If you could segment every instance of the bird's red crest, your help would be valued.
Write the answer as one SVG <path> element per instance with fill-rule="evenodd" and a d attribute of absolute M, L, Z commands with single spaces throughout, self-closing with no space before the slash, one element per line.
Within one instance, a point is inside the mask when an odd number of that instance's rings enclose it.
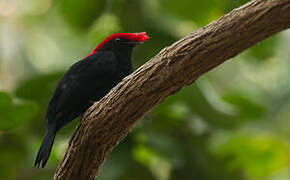
<path fill-rule="evenodd" d="M 145 42 L 148 38 L 149 40 L 149 36 L 146 35 L 146 32 L 141 32 L 139 33 L 117 33 L 110 36 L 105 39 L 99 44 L 97 46 L 88 56 L 85 57 L 87 57 L 95 53 L 106 43 L 116 38 L 126 38 L 133 41 L 140 42 Z"/>

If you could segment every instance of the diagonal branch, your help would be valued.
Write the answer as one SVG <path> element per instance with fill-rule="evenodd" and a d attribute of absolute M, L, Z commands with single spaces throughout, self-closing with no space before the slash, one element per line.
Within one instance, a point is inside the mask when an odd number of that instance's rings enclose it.
<path fill-rule="evenodd" d="M 219 19 L 187 36 L 164 49 L 157 55 L 125 79 L 109 92 L 110 93 L 98 102 L 93 105 L 84 115 L 80 124 L 70 141 L 64 157 L 59 165 L 54 177 L 55 180 L 66 179 L 87 179 L 94 180 L 106 158 L 114 147 L 124 138 L 137 121 L 148 111 L 160 103 L 167 97 L 178 91 L 183 87 L 193 83 L 198 77 L 232 57 L 270 36 L 283 30 L 290 28 L 290 0 L 254 0 L 237 9 L 236 9 Z"/>

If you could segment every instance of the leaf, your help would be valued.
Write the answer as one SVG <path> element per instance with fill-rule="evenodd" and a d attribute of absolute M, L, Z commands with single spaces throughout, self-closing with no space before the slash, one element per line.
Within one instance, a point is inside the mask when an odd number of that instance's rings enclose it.
<path fill-rule="evenodd" d="M 13 103 L 12 98 L 8 93 L 0 92 L 0 115 L 1 113 L 0 120 L 0 130 L 7 130 L 13 128 L 19 127 L 21 124 L 25 123 L 30 120 L 36 115 L 38 111 L 38 107 L 35 103 L 31 102 L 21 102 Z"/>
<path fill-rule="evenodd" d="M 19 83 L 18 87 L 16 89 L 15 93 L 17 97 L 28 100 L 37 102 L 38 103 L 43 107 L 47 105 L 50 98 L 53 92 L 60 77 L 63 73 L 58 72 L 54 72 L 54 73 L 47 74 L 37 75 L 29 79 L 23 80 L 23 81 Z"/>
<path fill-rule="evenodd" d="M 1 133 L 0 140 L 0 160 L 1 158 L 0 165 L 0 170 L 1 168 L 0 175 L 0 179 L 16 179 L 18 178 L 14 178 L 19 174 L 18 167 L 22 166 L 27 157 L 26 158 L 27 153 L 26 144 L 27 138 L 26 140 L 26 135 L 20 134 L 20 135 L 14 132 L 15 133 Z"/>
<path fill-rule="evenodd" d="M 97 19 L 92 26 L 89 35 L 89 40 L 91 40 L 95 46 L 96 41 L 99 42 L 100 42 L 108 36 L 114 33 L 117 33 L 121 29 L 118 17 L 112 14 L 107 14 L 104 14 Z"/>
<path fill-rule="evenodd" d="M 11 104 L 12 103 L 12 99 L 9 95 L 8 93 L 4 92 L 0 92 L 0 107 L 6 105 Z"/>
<path fill-rule="evenodd" d="M 150 169 L 152 173 L 156 178 L 157 179 L 168 179 L 170 174 L 171 166 L 167 159 L 164 158 L 156 152 L 151 149 L 148 148 L 143 145 L 138 145 L 138 146 L 134 148 L 133 155 L 136 160 L 143 165 Z"/>
<path fill-rule="evenodd" d="M 251 0 L 225 0 L 227 1 L 227 5 L 226 12 L 228 12 L 234 9 L 235 8 L 236 8 L 244 4 L 245 4 Z"/>
<path fill-rule="evenodd" d="M 288 166 L 289 160 L 289 155 L 288 157 L 289 148 L 287 147 L 287 143 L 280 139 L 273 137 L 265 135 L 239 135 L 233 137 L 217 148 L 216 155 L 220 158 L 226 160 L 228 168 L 231 172 L 236 171 L 243 169 L 250 177 L 255 178 L 260 177 L 265 177 L 272 174 L 273 172 Z"/>
<path fill-rule="evenodd" d="M 239 109 L 240 113 L 240 118 L 256 119 L 260 118 L 264 115 L 265 111 L 265 107 L 262 105 L 252 100 L 245 96 L 243 96 L 239 94 L 228 94 L 222 98 L 224 101 L 235 106 Z"/>
<path fill-rule="evenodd" d="M 249 49 L 249 54 L 247 55 L 254 57 L 256 60 L 261 62 L 266 60 L 275 55 L 275 53 L 277 45 L 277 36 L 273 36 L 257 44 L 253 47 Z"/>
<path fill-rule="evenodd" d="M 195 1 L 181 0 L 176 3 L 176 1 L 170 0 L 172 1 L 165 0 L 161 1 L 160 6 L 162 9 L 163 13 L 170 14 L 171 16 L 189 20 L 193 21 L 201 26 L 206 24 L 213 20 L 214 20 L 221 16 L 223 13 L 222 11 L 226 5 L 226 1 L 225 0 L 213 1 Z"/>
<path fill-rule="evenodd" d="M 66 20 L 72 25 L 80 29 L 88 28 L 94 21 L 104 10 L 106 6 L 107 1 L 103 0 L 81 0 L 83 1 L 75 0 L 61 0 L 60 3 L 61 10 Z"/>

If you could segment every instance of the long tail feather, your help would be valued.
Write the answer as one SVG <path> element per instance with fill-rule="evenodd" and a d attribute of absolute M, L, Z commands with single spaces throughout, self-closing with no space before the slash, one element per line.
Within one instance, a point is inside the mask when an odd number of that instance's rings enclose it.
<path fill-rule="evenodd" d="M 55 136 L 56 135 L 54 130 L 50 129 L 49 128 L 46 132 L 46 134 L 43 140 L 37 155 L 34 165 L 34 167 L 39 168 L 41 166 L 43 168 L 44 168 L 47 162 L 50 155 L 51 150 L 54 142 Z"/>

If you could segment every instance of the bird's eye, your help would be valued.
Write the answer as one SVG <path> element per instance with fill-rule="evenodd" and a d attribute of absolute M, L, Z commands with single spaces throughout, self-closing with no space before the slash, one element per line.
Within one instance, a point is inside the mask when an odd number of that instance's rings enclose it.
<path fill-rule="evenodd" d="M 115 40 L 116 42 L 120 42 L 121 39 L 120 38 L 116 38 Z"/>

